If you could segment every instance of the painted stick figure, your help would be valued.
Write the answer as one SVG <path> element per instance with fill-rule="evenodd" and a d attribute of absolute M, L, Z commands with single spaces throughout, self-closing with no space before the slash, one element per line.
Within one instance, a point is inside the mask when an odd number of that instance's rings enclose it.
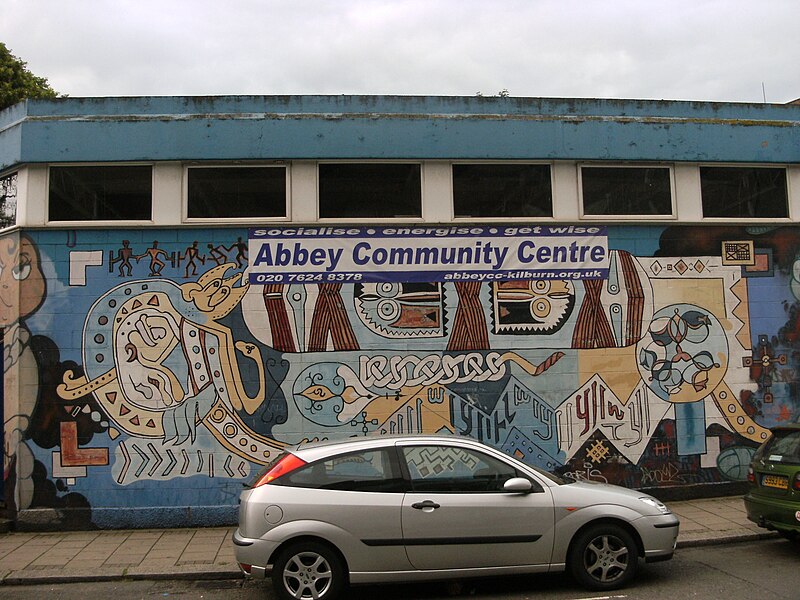
<path fill-rule="evenodd" d="M 205 257 L 199 254 L 198 247 L 198 242 L 194 241 L 190 247 L 186 248 L 184 254 L 184 258 L 186 261 L 185 273 L 184 278 L 189 278 L 189 270 L 191 266 L 193 276 L 197 274 L 196 260 L 200 260 L 201 264 L 205 264 Z"/>
<path fill-rule="evenodd" d="M 163 250 L 158 248 L 158 241 L 153 241 L 152 247 L 147 249 L 144 254 L 136 256 L 137 263 L 142 258 L 146 256 L 150 256 L 150 272 L 149 276 L 155 276 L 160 275 L 165 263 L 158 257 L 161 255 L 168 257 L 169 255 Z"/>
<path fill-rule="evenodd" d="M 130 260 L 134 255 L 129 240 L 122 240 L 122 248 L 118 248 L 117 257 L 111 260 L 111 268 L 115 264 L 119 262 L 119 277 L 127 276 L 131 276 L 132 272 L 132 266 Z"/>
<path fill-rule="evenodd" d="M 213 260 L 218 266 L 226 262 L 228 256 L 219 249 L 225 247 L 221 246 L 215 246 L 210 243 L 206 246 L 208 247 L 209 258 Z"/>
<path fill-rule="evenodd" d="M 247 259 L 247 246 L 245 242 L 243 242 L 241 237 L 238 237 L 236 242 L 235 242 L 229 247 L 225 248 L 228 252 L 235 248 L 237 252 L 235 259 L 237 264 L 239 268 L 243 267 Z"/>

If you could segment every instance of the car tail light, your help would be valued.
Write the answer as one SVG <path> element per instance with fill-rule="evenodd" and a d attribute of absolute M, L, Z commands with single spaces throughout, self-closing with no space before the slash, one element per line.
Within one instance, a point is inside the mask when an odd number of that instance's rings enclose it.
<path fill-rule="evenodd" d="M 795 475 L 792 486 L 794 490 L 800 491 L 800 472 L 799 472 L 795 474 Z"/>
<path fill-rule="evenodd" d="M 278 478 L 291 472 L 307 464 L 301 459 L 290 453 L 288 453 L 268 471 L 257 480 L 252 486 L 254 488 L 270 483 Z"/>
<path fill-rule="evenodd" d="M 755 482 L 755 476 L 754 471 L 752 467 L 749 467 L 748 470 L 747 477 L 747 481 L 754 484 Z"/>

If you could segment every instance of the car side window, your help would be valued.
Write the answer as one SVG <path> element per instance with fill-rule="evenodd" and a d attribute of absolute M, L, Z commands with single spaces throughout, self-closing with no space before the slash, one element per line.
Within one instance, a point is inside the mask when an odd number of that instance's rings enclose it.
<path fill-rule="evenodd" d="M 381 449 L 344 454 L 309 464 L 278 479 L 273 483 L 287 486 L 334 490 L 376 492 L 404 492 L 404 483 L 398 467 L 387 450 Z"/>
<path fill-rule="evenodd" d="M 521 476 L 515 468 L 491 456 L 469 449 L 450 446 L 414 446 L 402 448 L 402 455 L 408 468 L 413 491 L 449 492 L 494 492 L 503 491 L 503 486 L 508 479 Z"/>

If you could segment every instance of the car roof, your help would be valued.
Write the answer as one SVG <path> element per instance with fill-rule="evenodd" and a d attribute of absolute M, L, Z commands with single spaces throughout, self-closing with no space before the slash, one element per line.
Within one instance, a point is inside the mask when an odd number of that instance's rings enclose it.
<path fill-rule="evenodd" d="M 286 449 L 306 461 L 316 460 L 344 452 L 392 446 L 399 442 L 423 443 L 427 444 L 448 443 L 459 442 L 457 443 L 479 448 L 490 448 L 484 444 L 473 438 L 451 434 L 408 434 L 400 435 L 393 434 L 389 435 L 374 435 L 336 440 L 313 441 L 297 445 Z"/>

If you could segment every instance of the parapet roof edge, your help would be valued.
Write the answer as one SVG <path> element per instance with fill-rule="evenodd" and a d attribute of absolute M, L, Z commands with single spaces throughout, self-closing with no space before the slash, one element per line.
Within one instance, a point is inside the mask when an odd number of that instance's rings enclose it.
<path fill-rule="evenodd" d="M 490 160 L 584 160 L 800 163 L 800 106 L 759 104 L 640 100 L 425 96 L 151 96 L 29 100 L 0 113 L 0 169 L 23 163 L 166 161 L 402 159 L 425 160 L 485 159 Z"/>
<path fill-rule="evenodd" d="M 585 116 L 689 118 L 800 121 L 800 106 L 791 104 L 775 104 L 663 100 L 460 96 L 342 95 L 222 95 L 218 96 L 141 96 L 119 97 L 72 97 L 49 100 L 40 99 L 28 100 L 0 113 L 0 129 L 21 118 L 40 117 L 64 118 L 97 116 L 104 117 L 179 115 L 207 116 L 246 114 L 318 114 L 389 115 L 397 117 L 405 115 L 459 115 L 463 117 L 489 115 L 506 115 Z"/>

